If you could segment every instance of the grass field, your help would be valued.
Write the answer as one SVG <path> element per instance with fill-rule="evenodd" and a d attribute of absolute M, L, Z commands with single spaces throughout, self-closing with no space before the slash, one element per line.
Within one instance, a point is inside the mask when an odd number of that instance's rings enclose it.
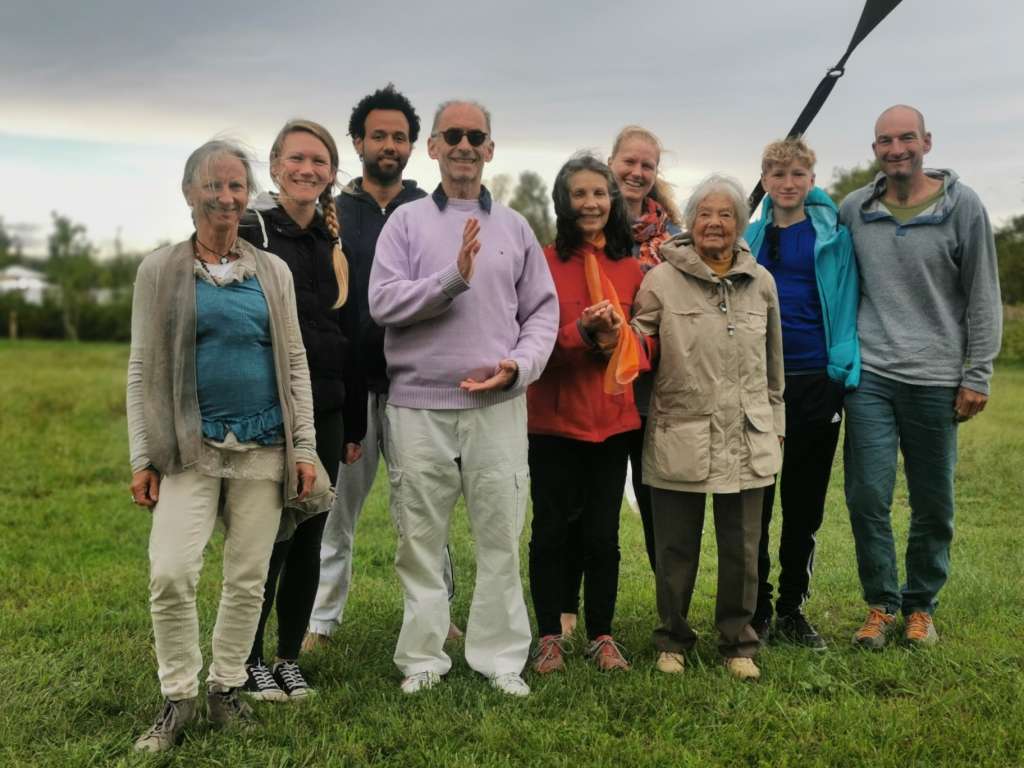
<path fill-rule="evenodd" d="M 383 486 L 376 491 L 357 533 L 356 577 L 344 624 L 331 648 L 307 661 L 320 696 L 302 705 L 261 705 L 263 728 L 243 735 L 196 727 L 173 754 L 144 759 L 130 754 L 132 739 L 149 723 L 160 702 L 147 601 L 149 515 L 129 503 L 124 407 L 125 346 L 0 341 L 0 747 L 0 765 L 340 766 L 344 765 L 453 766 L 712 766 L 1018 766 L 1024 764 L 1024 578 L 1022 572 L 1021 500 L 1024 496 L 1024 367 L 999 368 L 990 408 L 962 429 L 952 576 L 936 616 L 942 643 L 923 653 L 896 646 L 876 655 L 851 649 L 848 638 L 863 617 L 839 465 L 835 469 L 808 612 L 831 644 L 826 654 L 773 645 L 758 658 L 765 676 L 756 686 L 729 680 L 719 665 L 713 641 L 714 541 L 706 535 L 703 567 L 691 616 L 703 636 L 684 676 L 670 677 L 653 671 L 654 595 L 638 518 L 624 511 L 617 634 L 636 664 L 631 673 L 604 676 L 573 656 L 567 674 L 530 682 L 535 693 L 521 702 L 495 692 L 465 666 L 458 642 L 453 649 L 454 668 L 444 685 L 411 699 L 401 695 L 391 656 L 401 620 L 401 598 L 392 563 L 394 546 Z M 463 624 L 470 599 L 473 548 L 461 508 L 452 533 L 458 581 L 455 616 Z M 206 656 L 219 589 L 220 538 L 214 535 L 201 581 L 200 610 Z M 901 541 L 906 539 L 906 488 L 899 487 L 895 517 Z"/>

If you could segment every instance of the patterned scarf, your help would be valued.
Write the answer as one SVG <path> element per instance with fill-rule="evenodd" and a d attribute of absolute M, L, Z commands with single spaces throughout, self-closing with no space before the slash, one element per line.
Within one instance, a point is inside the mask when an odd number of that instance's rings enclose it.
<path fill-rule="evenodd" d="M 619 299 L 613 284 L 598 264 L 595 251 L 604 247 L 603 237 L 592 246 L 586 244 L 582 247 L 586 280 L 591 303 L 595 304 L 607 298 L 621 321 L 618 338 L 605 372 L 603 387 L 605 393 L 612 395 L 622 394 L 630 383 L 637 377 L 639 370 L 639 349 L 638 342 L 629 324 L 629 319 L 623 316 Z"/>
<path fill-rule="evenodd" d="M 662 206 L 649 197 L 645 197 L 643 206 L 644 210 L 640 217 L 633 222 L 632 233 L 635 245 L 633 251 L 641 266 L 641 270 L 645 273 L 662 261 L 658 253 L 659 246 L 673 236 L 667 230 L 669 219 L 668 214 Z"/>

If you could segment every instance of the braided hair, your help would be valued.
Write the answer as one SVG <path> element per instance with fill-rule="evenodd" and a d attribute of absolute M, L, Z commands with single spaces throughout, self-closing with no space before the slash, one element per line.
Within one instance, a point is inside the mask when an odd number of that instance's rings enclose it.
<path fill-rule="evenodd" d="M 327 227 L 334 241 L 332 253 L 332 265 L 338 287 L 338 297 L 332 308 L 338 309 L 346 303 L 349 292 L 349 268 L 347 259 L 341 247 L 341 230 L 332 193 L 337 181 L 333 181 L 325 187 L 318 200 Z M 310 120 L 295 119 L 287 122 L 278 134 L 271 148 L 270 159 L 272 165 L 278 160 L 286 137 L 291 133 L 298 131 L 309 133 L 322 142 L 327 149 L 331 160 L 332 174 L 336 178 L 339 165 L 339 155 L 336 143 L 327 129 L 320 124 Z"/>

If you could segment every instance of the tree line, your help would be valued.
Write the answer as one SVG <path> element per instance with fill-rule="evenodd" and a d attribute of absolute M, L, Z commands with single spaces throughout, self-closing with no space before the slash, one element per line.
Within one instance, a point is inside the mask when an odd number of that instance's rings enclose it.
<path fill-rule="evenodd" d="M 0 294 L 0 317 L 8 319 L 8 335 L 44 338 L 126 341 L 130 338 L 131 288 L 136 270 L 144 254 L 124 252 L 116 242 L 113 256 L 99 259 L 93 244 L 87 238 L 85 226 L 54 211 L 45 259 L 26 256 L 18 239 L 8 231 L 0 218 L 0 269 L 17 263 L 41 271 L 53 287 L 41 305 L 30 304 L 18 293 Z M 547 185 L 537 172 L 526 170 L 514 181 L 508 174 L 499 174 L 486 182 L 494 198 L 521 213 L 528 222 L 541 243 L 553 242 L 555 229 Z M 995 235 L 1003 300 L 1006 305 L 1024 305 L 1024 217 L 1022 213 L 997 229 Z M 877 164 L 871 164 L 836 170 L 827 191 L 837 203 L 851 191 L 870 182 L 877 172 Z M 1020 345 L 1018 357 L 1024 357 L 1024 322 L 1018 322 L 1021 340 L 1007 339 L 1015 350 Z M 1019 318 L 1024 312 L 1009 310 L 1010 318 Z"/>

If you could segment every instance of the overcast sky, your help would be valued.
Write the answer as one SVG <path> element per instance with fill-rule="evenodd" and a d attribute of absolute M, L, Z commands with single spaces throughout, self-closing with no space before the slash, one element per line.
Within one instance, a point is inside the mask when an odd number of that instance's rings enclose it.
<path fill-rule="evenodd" d="M 584 0 L 360 3 L 314 0 L 300 3 L 115 0 L 5 0 L 0 9 L 0 218 L 27 238 L 45 236 L 54 209 L 86 225 L 90 239 L 107 249 L 118 230 L 128 248 L 149 249 L 159 241 L 183 239 L 192 229 L 179 184 L 186 154 L 212 136 L 227 134 L 248 144 L 257 156 L 265 184 L 268 145 L 284 120 L 301 115 L 324 123 L 340 142 L 343 180 L 359 174 L 358 162 L 345 135 L 352 105 L 364 94 L 392 81 L 411 98 L 427 125 L 438 101 L 454 97 L 477 98 L 492 109 L 496 155 L 485 176 L 536 169 L 549 184 L 560 164 L 576 149 L 591 148 L 606 156 L 615 133 L 626 123 L 641 123 L 659 135 L 668 150 L 661 167 L 682 200 L 696 181 L 713 170 L 736 174 L 748 187 L 756 180 L 762 145 L 785 134 L 824 72 L 841 57 L 860 15 L 862 0 L 706 0 L 656 0 L 610 3 Z M 982 196 L 996 224 L 1024 210 L 1024 154 L 1019 147 L 1024 116 L 1024 74 L 1019 37 L 1024 25 L 1024 4 L 1013 0 L 905 0 L 861 45 L 806 137 L 818 153 L 818 182 L 827 187 L 834 169 L 868 162 L 874 118 L 885 106 L 904 101 L 922 109 L 935 139 L 928 165 L 952 168 Z M 421 136 L 405 175 L 432 189 L 439 179 Z"/>

